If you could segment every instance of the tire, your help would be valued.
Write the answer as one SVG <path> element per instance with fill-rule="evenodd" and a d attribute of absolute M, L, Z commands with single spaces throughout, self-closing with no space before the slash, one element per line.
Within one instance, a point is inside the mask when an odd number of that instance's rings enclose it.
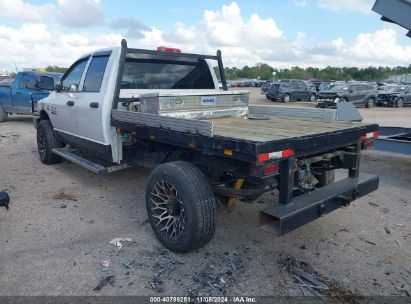
<path fill-rule="evenodd" d="M 283 101 L 286 103 L 290 102 L 290 95 L 289 94 L 285 94 L 283 98 Z"/>
<path fill-rule="evenodd" d="M 398 98 L 395 103 L 395 105 L 398 109 L 399 108 L 403 107 L 403 102 L 404 104 L 403 98 Z"/>
<path fill-rule="evenodd" d="M 266 97 L 266 99 L 270 100 L 270 98 L 267 94 Z"/>
<path fill-rule="evenodd" d="M 315 94 L 311 94 L 310 97 L 310 101 L 312 102 L 316 102 L 317 98 Z"/>
<path fill-rule="evenodd" d="M 375 104 L 375 102 L 374 97 L 373 99 L 372 97 L 368 99 L 365 106 L 367 107 L 365 108 L 373 108 Z"/>
<path fill-rule="evenodd" d="M 52 150 L 55 148 L 60 148 L 64 145 L 59 141 L 54 132 L 50 120 L 41 120 L 38 125 L 37 130 L 37 143 L 40 160 L 45 164 L 49 165 L 58 163 L 62 161 L 62 158 L 58 155 L 53 153 Z"/>
<path fill-rule="evenodd" d="M 159 241 L 167 248 L 173 251 L 182 253 L 191 251 L 201 247 L 210 241 L 215 232 L 216 225 L 217 209 L 216 200 L 205 176 L 197 167 L 190 163 L 182 161 L 177 161 L 160 165 L 154 169 L 150 176 L 146 192 L 146 205 L 149 221 L 154 232 Z M 169 222 L 172 217 L 173 221 Z"/>
<path fill-rule="evenodd" d="M 315 175 L 319 182 L 317 185 L 319 187 L 323 187 L 330 184 L 334 182 L 335 178 L 335 170 L 327 170 L 329 171 L 325 171 L 321 174 Z"/>
<path fill-rule="evenodd" d="M 340 102 L 348 102 L 348 99 L 346 98 L 342 98 L 341 97 Z"/>
<path fill-rule="evenodd" d="M 7 121 L 8 117 L 8 113 L 6 112 L 5 111 L 2 105 L 0 103 L 0 123 L 3 122 Z"/>

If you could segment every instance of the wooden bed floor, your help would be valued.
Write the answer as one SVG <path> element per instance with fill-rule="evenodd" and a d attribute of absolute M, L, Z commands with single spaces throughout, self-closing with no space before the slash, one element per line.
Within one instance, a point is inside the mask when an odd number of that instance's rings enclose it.
<path fill-rule="evenodd" d="M 366 125 L 361 123 L 334 121 L 325 121 L 317 119 L 313 119 L 297 117 L 283 116 L 269 116 L 272 118 L 268 120 L 247 119 L 243 117 L 233 118 L 225 118 L 213 119 L 213 132 L 214 136 L 219 136 L 258 142 L 263 142 L 291 138 L 295 138 L 312 135 L 350 129 Z"/>

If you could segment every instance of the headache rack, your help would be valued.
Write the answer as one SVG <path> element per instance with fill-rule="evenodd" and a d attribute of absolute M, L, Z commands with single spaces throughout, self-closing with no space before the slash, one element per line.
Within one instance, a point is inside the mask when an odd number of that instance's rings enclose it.
<path fill-rule="evenodd" d="M 227 91 L 227 85 L 222 58 L 221 51 L 218 49 L 216 55 L 204 55 L 188 53 L 174 52 L 157 51 L 153 50 L 139 49 L 128 48 L 127 41 L 124 39 L 122 39 L 121 44 L 121 50 L 119 66 L 113 100 L 112 109 L 117 109 L 118 105 L 121 100 L 120 96 L 122 77 L 123 77 L 124 69 L 126 58 L 128 54 L 138 54 L 155 55 L 156 57 L 160 57 L 173 59 L 178 58 L 188 58 L 207 59 L 216 60 L 218 63 L 218 67 L 221 80 L 224 91 Z"/>

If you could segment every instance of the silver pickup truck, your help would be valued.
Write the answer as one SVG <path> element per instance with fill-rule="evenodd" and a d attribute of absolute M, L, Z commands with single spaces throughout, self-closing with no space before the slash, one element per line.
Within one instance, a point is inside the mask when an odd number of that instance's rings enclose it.
<path fill-rule="evenodd" d="M 62 78 L 56 90 L 38 104 L 39 117 L 35 119 L 39 157 L 44 164 L 55 164 L 65 158 L 96 173 L 105 174 L 132 166 L 140 166 L 153 168 L 146 190 L 146 207 L 149 220 L 155 234 L 162 244 L 173 251 L 186 252 L 204 245 L 211 240 L 216 228 L 216 198 L 231 206 L 235 199 L 251 203 L 266 192 L 279 191 L 278 202 L 261 211 L 259 224 L 262 228 L 276 234 L 286 233 L 378 189 L 378 177 L 360 173 L 360 154 L 362 149 L 371 148 L 374 140 L 378 135 L 378 125 L 319 119 L 309 115 L 297 115 L 290 110 L 287 114 L 275 112 L 272 107 L 249 107 L 249 93 L 244 91 L 228 91 L 220 52 L 213 56 L 183 53 L 173 49 L 161 50 L 147 50 L 128 48 L 125 39 L 120 47 L 101 50 L 87 54 L 77 60 Z M 334 183 L 334 171 L 341 168 L 348 170 L 348 177 Z M 223 89 L 219 89 L 212 62 L 218 67 Z M 312 113 L 326 114 L 333 110 L 311 109 Z"/>

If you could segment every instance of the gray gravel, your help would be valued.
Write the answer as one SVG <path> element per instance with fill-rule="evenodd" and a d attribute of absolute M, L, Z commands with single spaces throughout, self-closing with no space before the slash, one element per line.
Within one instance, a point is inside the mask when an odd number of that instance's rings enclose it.
<path fill-rule="evenodd" d="M 68 162 L 47 167 L 39 161 L 34 129 L 30 118 L 21 117 L 17 119 L 12 117 L 11 121 L 0 124 L 0 190 L 7 190 L 11 198 L 11 210 L 0 209 L 0 295 L 153 295 L 157 294 L 178 295 L 200 294 L 255 295 L 302 295 L 301 290 L 292 287 L 293 277 L 280 266 L 279 259 L 289 256 L 309 264 L 316 273 L 337 283 L 344 289 L 358 295 L 406 295 L 410 293 L 411 269 L 410 218 L 411 186 L 411 158 L 372 151 L 365 152 L 361 170 L 381 176 L 381 185 L 378 191 L 353 203 L 350 207 L 338 210 L 282 237 L 276 237 L 257 228 L 257 213 L 264 205 L 237 204 L 233 209 L 220 208 L 216 235 L 206 247 L 188 254 L 176 254 L 165 251 L 157 241 L 147 221 L 144 198 L 145 188 L 149 170 L 140 168 L 129 169 L 106 176 L 98 176 Z M 108 243 L 115 237 L 129 237 L 133 240 L 120 249 Z M 98 260 L 112 259 L 106 273 Z M 93 290 L 103 279 L 112 276 L 99 291 Z M 128 268 L 122 264 L 135 258 Z"/>

